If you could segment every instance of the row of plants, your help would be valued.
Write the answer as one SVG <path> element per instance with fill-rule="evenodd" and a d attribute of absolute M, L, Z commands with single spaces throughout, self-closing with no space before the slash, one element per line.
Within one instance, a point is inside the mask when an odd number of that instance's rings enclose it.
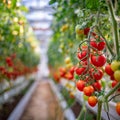
<path fill-rule="evenodd" d="M 25 75 L 30 74 L 33 72 L 37 71 L 37 66 L 39 62 L 39 55 L 40 54 L 36 53 L 36 45 L 38 44 L 27 21 L 25 18 L 24 13 L 28 11 L 25 7 L 21 5 L 21 1 L 19 0 L 4 0 L 0 1 L 0 16 L 1 14 L 0 21 L 1 21 L 0 24 L 0 82 L 2 82 L 6 79 L 9 83 L 10 80 L 14 80 L 18 77 L 22 75 Z"/>
<path fill-rule="evenodd" d="M 119 26 L 120 24 L 120 1 L 118 0 L 67 0 L 69 1 L 63 0 L 51 0 L 49 4 L 55 4 L 53 9 L 55 9 L 54 18 L 52 26 L 53 32 L 54 32 L 48 49 L 49 65 L 51 72 L 51 74 L 56 81 L 56 82 L 60 82 L 62 78 L 68 79 L 68 83 L 72 81 L 75 83 L 74 88 L 78 90 L 83 93 L 83 97 L 84 101 L 88 103 L 92 107 L 98 106 L 97 116 L 97 120 L 101 120 L 102 106 L 107 115 L 109 120 L 110 120 L 109 109 L 109 102 L 114 100 L 116 103 L 115 109 L 119 117 L 120 113 L 120 103 L 119 99 L 115 101 L 116 96 L 120 95 L 119 90 L 120 92 L 120 45 L 119 41 L 120 34 L 119 36 L 120 30 Z M 83 108 L 78 118 L 81 120 L 81 114 L 85 113 L 86 111 L 85 105 L 83 103 Z M 69 93 L 74 96 L 73 88 Z"/>

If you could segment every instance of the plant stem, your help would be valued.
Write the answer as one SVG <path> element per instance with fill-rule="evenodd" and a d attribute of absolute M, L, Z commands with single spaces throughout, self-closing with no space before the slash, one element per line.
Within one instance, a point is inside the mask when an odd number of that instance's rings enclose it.
<path fill-rule="evenodd" d="M 101 116 L 102 108 L 102 101 L 100 99 L 98 102 L 98 111 L 97 116 L 97 120 L 101 120 Z"/>
<path fill-rule="evenodd" d="M 79 115 L 76 120 L 82 120 L 83 118 L 82 119 L 84 112 L 85 114 L 86 110 L 85 105 L 83 105 Z M 85 103 L 84 102 L 84 104 L 85 104 Z"/>
<path fill-rule="evenodd" d="M 113 7 L 111 0 L 106 0 L 106 2 L 108 6 L 108 7 L 111 17 L 112 24 L 113 30 L 114 42 L 116 54 L 117 59 L 118 59 L 119 53 L 119 33 L 118 26 L 117 22 L 115 18 L 115 15 Z"/>
<path fill-rule="evenodd" d="M 108 99 L 109 96 L 113 94 L 116 90 L 120 88 L 120 82 L 112 89 L 105 95 L 105 99 Z"/>
<path fill-rule="evenodd" d="M 102 37 L 102 39 L 103 37 L 105 41 L 108 49 L 112 57 L 113 55 L 114 57 L 114 53 L 111 48 L 105 37 L 103 35 L 98 27 L 99 26 L 96 27 L 99 33 Z"/>

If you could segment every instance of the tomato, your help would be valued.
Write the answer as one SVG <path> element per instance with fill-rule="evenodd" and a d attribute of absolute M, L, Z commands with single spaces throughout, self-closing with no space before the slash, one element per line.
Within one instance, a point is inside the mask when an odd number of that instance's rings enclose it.
<path fill-rule="evenodd" d="M 105 48 L 106 44 L 104 41 L 102 41 L 98 43 L 97 49 L 101 51 L 102 50 Z"/>
<path fill-rule="evenodd" d="M 115 80 L 114 75 L 113 73 L 111 76 L 110 74 L 110 79 L 113 80 Z"/>
<path fill-rule="evenodd" d="M 93 73 L 93 77 L 95 80 L 99 80 L 103 77 L 103 73 L 101 69 L 97 69 L 97 72 Z"/>
<path fill-rule="evenodd" d="M 92 41 L 90 41 L 90 45 L 94 48 L 97 49 L 98 48 L 97 43 L 94 38 L 93 40 L 92 38 Z M 93 48 L 93 50 L 94 50 L 94 49 Z"/>
<path fill-rule="evenodd" d="M 65 61 L 66 64 L 69 64 L 71 61 L 70 57 L 66 57 L 64 61 Z"/>
<path fill-rule="evenodd" d="M 73 73 L 72 75 L 69 71 L 65 76 L 66 79 L 71 80 L 74 78 Z"/>
<path fill-rule="evenodd" d="M 91 55 L 91 62 L 94 66 L 99 67 L 101 67 L 106 63 L 106 59 L 104 55 L 101 55 L 97 56 Z"/>
<path fill-rule="evenodd" d="M 79 75 L 81 75 L 84 71 L 85 73 L 86 68 L 82 67 L 83 68 L 76 68 L 76 74 Z"/>
<path fill-rule="evenodd" d="M 84 34 L 84 30 L 81 29 L 81 25 L 77 25 L 75 28 L 76 34 L 80 35 L 83 34 Z"/>
<path fill-rule="evenodd" d="M 111 65 L 109 64 L 108 63 L 105 67 L 105 71 L 107 74 L 111 76 L 111 74 L 112 76 L 114 72 L 113 71 L 111 68 Z"/>
<path fill-rule="evenodd" d="M 120 66 L 120 62 L 115 60 L 111 63 L 111 69 L 114 71 L 118 70 Z"/>
<path fill-rule="evenodd" d="M 84 35 L 86 35 L 87 36 L 90 30 L 90 28 L 85 28 L 84 31 Z"/>
<path fill-rule="evenodd" d="M 93 86 L 88 86 L 84 87 L 83 91 L 86 96 L 90 96 L 94 93 L 94 89 Z"/>
<path fill-rule="evenodd" d="M 119 101 L 116 105 L 116 111 L 118 114 L 119 116 L 120 114 L 120 103 Z"/>
<path fill-rule="evenodd" d="M 113 83 L 111 85 L 113 89 L 118 83 L 119 82 L 115 80 L 111 82 Z M 117 90 L 120 91 L 120 88 Z"/>
<path fill-rule="evenodd" d="M 82 51 L 82 52 L 77 54 L 77 56 L 80 60 L 85 61 L 87 60 L 87 51 Z"/>
<path fill-rule="evenodd" d="M 76 87 L 77 85 L 78 90 L 83 91 L 83 90 L 85 86 L 86 82 L 82 80 L 80 80 L 76 82 Z"/>
<path fill-rule="evenodd" d="M 94 107 L 97 103 L 98 101 L 96 96 L 90 96 L 88 99 L 88 104 L 92 107 Z"/>
<path fill-rule="evenodd" d="M 66 69 L 65 68 L 61 68 L 59 69 L 60 73 L 60 76 L 63 77 L 64 77 L 66 73 Z"/>
<path fill-rule="evenodd" d="M 94 85 L 93 86 L 96 91 L 100 91 L 102 86 L 101 87 L 101 83 L 100 82 L 96 82 L 92 84 Z"/>
<path fill-rule="evenodd" d="M 6 57 L 6 62 L 9 63 L 12 61 L 11 57 Z"/>
<path fill-rule="evenodd" d="M 74 65 L 73 67 L 71 67 L 69 72 L 72 74 L 74 74 L 75 69 Z"/>
<path fill-rule="evenodd" d="M 114 76 L 115 80 L 119 81 L 120 83 L 120 70 L 116 70 L 114 73 Z"/>
<path fill-rule="evenodd" d="M 87 96 L 83 94 L 83 99 L 86 101 L 88 101 L 88 96 Z"/>

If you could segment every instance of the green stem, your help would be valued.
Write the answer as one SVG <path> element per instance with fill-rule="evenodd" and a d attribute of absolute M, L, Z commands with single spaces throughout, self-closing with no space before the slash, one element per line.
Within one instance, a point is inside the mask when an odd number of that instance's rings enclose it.
<path fill-rule="evenodd" d="M 98 109 L 97 120 L 101 120 L 102 107 L 102 101 L 100 99 L 98 102 Z"/>
<path fill-rule="evenodd" d="M 113 55 L 114 57 L 114 53 L 111 48 L 105 37 L 103 35 L 98 27 L 99 26 L 96 27 L 99 33 L 105 41 L 108 49 L 112 57 Z"/>
<path fill-rule="evenodd" d="M 114 93 L 114 92 L 120 88 L 120 82 L 112 89 L 105 95 L 105 99 L 109 99 L 107 98 Z"/>
<path fill-rule="evenodd" d="M 119 34 L 118 25 L 116 19 L 115 20 L 115 15 L 113 7 L 111 0 L 106 0 L 106 2 L 108 6 L 111 17 L 112 24 L 113 28 L 113 32 L 114 40 L 115 49 L 117 56 L 116 56 L 118 60 L 119 52 Z"/>
<path fill-rule="evenodd" d="M 76 120 L 82 120 L 83 119 L 83 115 L 86 111 L 85 105 L 83 105 L 79 115 Z"/>

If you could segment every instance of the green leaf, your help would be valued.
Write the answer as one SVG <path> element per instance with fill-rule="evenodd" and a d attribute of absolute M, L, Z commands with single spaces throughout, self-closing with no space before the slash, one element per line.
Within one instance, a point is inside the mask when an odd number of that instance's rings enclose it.
<path fill-rule="evenodd" d="M 49 3 L 50 5 L 56 3 L 54 2 L 58 2 L 55 0 L 50 0 Z"/>

